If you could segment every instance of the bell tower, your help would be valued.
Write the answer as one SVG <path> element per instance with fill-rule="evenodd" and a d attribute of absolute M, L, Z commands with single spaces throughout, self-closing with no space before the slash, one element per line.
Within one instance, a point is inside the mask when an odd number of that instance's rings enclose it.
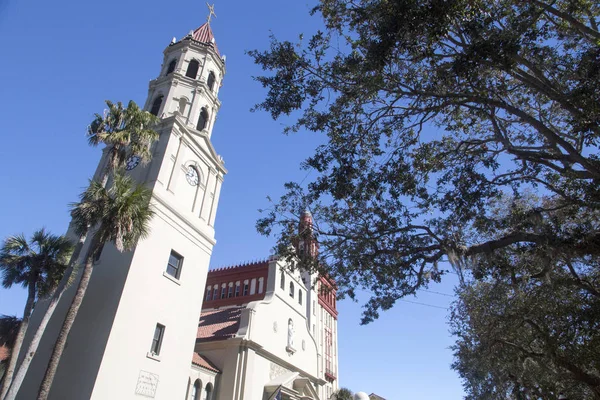
<path fill-rule="evenodd" d="M 150 235 L 129 252 L 120 253 L 109 242 L 105 245 L 94 269 L 86 295 L 69 336 L 50 394 L 52 400 L 107 399 L 183 399 L 186 395 L 188 375 L 192 359 L 203 298 L 210 258 L 215 241 L 214 226 L 220 190 L 226 170 L 222 159 L 216 152 L 210 140 L 220 106 L 218 94 L 225 72 L 225 58 L 220 55 L 209 21 L 179 40 L 173 39 L 164 51 L 164 60 L 157 77 L 150 81 L 148 95 L 144 108 L 161 119 L 156 129 L 161 136 L 152 149 L 152 161 L 143 166 L 134 155 L 127 162 L 127 173 L 153 190 L 151 202 L 156 213 L 150 223 Z M 74 284 L 63 296 L 41 342 L 26 379 L 18 395 L 18 400 L 35 398 L 57 335 L 75 290 Z M 103 154 L 96 175 L 103 167 L 107 159 Z M 41 315 L 33 316 L 32 325 L 38 323 Z M 81 253 L 85 254 L 89 243 L 85 243 Z M 42 314 L 45 308 L 41 303 L 38 313 Z"/>
<path fill-rule="evenodd" d="M 171 43 L 164 51 L 164 57 L 159 76 L 150 83 L 149 91 L 145 109 L 162 118 L 178 115 L 187 127 L 206 134 L 210 138 L 213 129 L 215 118 L 221 104 L 218 98 L 218 93 L 225 71 L 225 59 L 220 54 L 209 22 L 190 32 L 179 42 L 174 37 Z"/>

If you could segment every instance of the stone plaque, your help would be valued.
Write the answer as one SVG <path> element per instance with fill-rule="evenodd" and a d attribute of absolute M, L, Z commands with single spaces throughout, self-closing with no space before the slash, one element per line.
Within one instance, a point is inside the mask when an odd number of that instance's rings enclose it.
<path fill-rule="evenodd" d="M 135 394 L 151 398 L 154 398 L 156 394 L 156 391 L 159 380 L 159 375 L 151 373 L 147 371 L 140 370 L 140 371 L 136 387 Z"/>

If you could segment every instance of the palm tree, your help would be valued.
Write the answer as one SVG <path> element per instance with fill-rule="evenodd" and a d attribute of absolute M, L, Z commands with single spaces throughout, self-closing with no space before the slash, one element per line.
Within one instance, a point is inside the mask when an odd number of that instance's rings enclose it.
<path fill-rule="evenodd" d="M 149 222 L 154 213 L 150 205 L 151 190 L 142 185 L 135 185 L 132 179 L 119 173 L 114 173 L 113 183 L 109 188 L 105 188 L 100 182 L 92 181 L 89 187 L 81 196 L 81 201 L 73 205 L 71 213 L 77 234 L 86 233 L 89 226 L 97 227 L 91 239 L 91 243 L 85 258 L 85 264 L 77 290 L 66 316 L 56 342 L 43 380 L 38 393 L 38 400 L 46 400 L 48 396 L 67 338 L 82 302 L 93 270 L 95 258 L 106 242 L 113 242 L 118 251 L 132 249 L 140 238 L 146 237 L 149 232 Z"/>
<path fill-rule="evenodd" d="M 159 122 L 158 118 L 146 111 L 140 109 L 136 103 L 130 100 L 126 109 L 121 102 L 116 103 L 106 100 L 108 108 L 103 115 L 96 113 L 94 119 L 87 129 L 88 143 L 93 146 L 104 144 L 108 150 L 108 162 L 97 178 L 102 187 L 106 187 L 110 174 L 123 167 L 128 158 L 134 155 L 140 158 L 142 164 L 147 163 L 151 158 L 151 146 L 160 136 L 151 127 Z M 48 324 L 62 296 L 68 287 L 68 283 L 74 279 L 73 272 L 87 236 L 87 230 L 80 232 L 80 236 L 72 256 L 65 277 L 49 302 L 44 315 L 29 345 L 26 355 L 14 377 L 12 385 L 4 400 L 14 400 L 18 392 Z"/>
<path fill-rule="evenodd" d="M 107 100 L 106 103 L 108 108 L 103 115 L 95 113 L 95 118 L 89 126 L 87 134 L 89 144 L 93 146 L 104 144 L 108 151 L 107 163 L 98 180 L 105 187 L 110 173 L 122 167 L 130 156 L 138 156 L 142 163 L 147 163 L 151 158 L 151 146 L 158 138 L 158 133 L 150 128 L 158 123 L 159 119 L 151 113 L 141 110 L 135 102 L 130 101 L 126 109 L 121 102 L 114 103 Z"/>
<path fill-rule="evenodd" d="M 0 250 L 0 272 L 2 279 L 2 286 L 6 289 L 18 284 L 27 289 L 28 293 L 23 314 L 23 318 L 12 346 L 10 360 L 6 369 L 5 375 L 0 392 L 0 398 L 4 397 L 12 380 L 18 356 L 34 305 L 37 298 L 46 296 L 51 293 L 60 281 L 67 267 L 68 261 L 73 249 L 72 243 L 63 236 L 52 235 L 43 228 L 34 233 L 28 242 L 23 234 L 7 237 Z"/>

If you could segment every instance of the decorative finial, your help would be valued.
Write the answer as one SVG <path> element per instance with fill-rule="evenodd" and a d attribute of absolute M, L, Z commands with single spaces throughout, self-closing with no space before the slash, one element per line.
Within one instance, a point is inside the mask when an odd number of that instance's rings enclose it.
<path fill-rule="evenodd" d="M 212 16 L 217 17 L 214 11 L 214 4 L 212 5 L 211 6 L 208 2 L 206 3 L 209 10 L 209 14 L 207 18 L 207 23 L 211 24 L 210 23 Z"/>

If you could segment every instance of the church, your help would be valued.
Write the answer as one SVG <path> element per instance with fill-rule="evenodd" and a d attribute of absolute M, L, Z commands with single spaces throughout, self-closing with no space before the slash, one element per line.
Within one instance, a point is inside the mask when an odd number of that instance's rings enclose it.
<path fill-rule="evenodd" d="M 218 400 L 329 399 L 338 388 L 337 315 L 334 284 L 326 278 L 287 268 L 285 261 L 274 256 L 258 262 L 209 270 L 210 257 L 215 243 L 215 220 L 221 187 L 227 172 L 224 162 L 212 145 L 211 137 L 221 103 L 218 95 L 225 76 L 225 60 L 218 48 L 209 21 L 179 40 L 174 39 L 164 51 L 163 63 L 156 78 L 151 81 L 144 109 L 161 118 L 157 130 L 161 137 L 153 148 L 153 160 L 144 166 L 135 155 L 126 162 L 128 174 L 151 189 L 155 215 L 150 224 L 150 235 L 129 252 L 120 253 L 110 244 L 105 245 L 95 267 L 86 296 L 70 333 L 50 395 L 52 400 L 111 399 Z M 47 329 L 17 398 L 27 400 L 35 397 L 55 340 L 75 290 L 73 284 L 63 296 Z M 41 301 L 35 309 L 24 345 L 25 349 L 47 306 Z M 306 210 L 297 225 L 300 233 L 312 230 L 312 216 Z M 298 250 L 317 254 L 318 242 L 308 239 L 297 244 Z M 107 158 L 104 152 L 95 175 L 104 169 Z M 90 243 L 85 243 L 81 255 L 85 254 Z"/>

